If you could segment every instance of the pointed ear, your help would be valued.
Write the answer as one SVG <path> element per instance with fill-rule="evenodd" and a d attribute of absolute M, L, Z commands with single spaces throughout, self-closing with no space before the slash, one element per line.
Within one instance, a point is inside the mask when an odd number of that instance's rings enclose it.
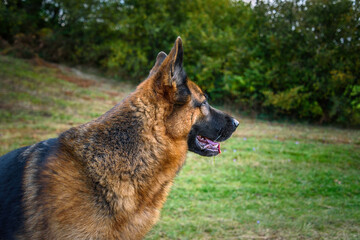
<path fill-rule="evenodd" d="M 158 53 L 155 64 L 151 70 L 150 71 L 149 76 L 153 75 L 156 71 L 157 72 L 162 63 L 165 59 L 167 56 L 168 55 L 164 52 L 162 51 Z"/>
<path fill-rule="evenodd" d="M 186 78 L 186 74 L 183 68 L 183 50 L 182 41 L 180 37 L 179 36 L 176 40 L 174 45 L 169 54 L 169 66 L 170 76 L 169 85 L 173 85 L 174 80 L 176 84 L 178 86 L 184 83 L 185 83 Z"/>

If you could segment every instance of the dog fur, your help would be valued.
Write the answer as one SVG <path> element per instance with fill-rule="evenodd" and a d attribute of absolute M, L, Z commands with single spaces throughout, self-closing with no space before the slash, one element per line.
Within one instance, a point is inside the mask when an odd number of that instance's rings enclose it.
<path fill-rule="evenodd" d="M 239 123 L 230 116 L 211 107 L 207 102 L 205 95 L 195 83 L 189 80 L 182 66 L 183 56 L 182 40 L 178 38 L 168 56 L 163 52 L 159 53 L 154 66 L 151 70 L 148 78 L 141 83 L 134 92 L 99 118 L 83 125 L 69 129 L 56 138 L 48 140 L 10 152 L 0 158 L 0 239 L 141 239 L 156 222 L 168 194 L 174 178 L 184 163 L 188 150 L 206 156 L 214 156 L 220 152 L 215 147 L 209 148 L 199 145 L 199 135 L 215 141 L 223 141 L 230 137 Z"/>

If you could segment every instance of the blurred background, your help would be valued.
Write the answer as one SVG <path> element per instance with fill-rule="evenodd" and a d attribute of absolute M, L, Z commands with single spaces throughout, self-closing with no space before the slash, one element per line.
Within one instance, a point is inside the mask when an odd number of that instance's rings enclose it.
<path fill-rule="evenodd" d="M 184 40 L 185 52 L 185 65 L 188 75 L 205 89 L 213 100 L 218 103 L 229 102 L 252 116 L 267 117 L 271 119 L 285 117 L 319 123 L 332 123 L 344 126 L 360 126 L 360 6 L 359 1 L 345 0 L 238 1 L 224 0 L 133 0 L 129 1 L 99 0 L 1 0 L 0 5 L 0 47 L 2 53 L 27 58 L 38 56 L 48 61 L 77 65 L 85 65 L 97 68 L 110 76 L 131 79 L 139 82 L 146 77 L 159 51 L 168 52 L 177 36 L 181 36 Z"/>
<path fill-rule="evenodd" d="M 360 102 L 360 2 L 356 0 L 304 0 L 272 1 L 197 0 L 0 0 L 0 155 L 20 147 L 53 137 L 71 127 L 85 123 L 101 115 L 134 90 L 137 84 L 146 78 L 160 51 L 169 52 L 177 36 L 182 36 L 184 47 L 184 65 L 189 77 L 202 87 L 210 97 L 210 103 L 232 114 L 241 122 L 232 138 L 221 144 L 223 153 L 212 159 L 189 153 L 187 162 L 177 177 L 158 223 L 147 236 L 147 239 L 360 239 Z"/>

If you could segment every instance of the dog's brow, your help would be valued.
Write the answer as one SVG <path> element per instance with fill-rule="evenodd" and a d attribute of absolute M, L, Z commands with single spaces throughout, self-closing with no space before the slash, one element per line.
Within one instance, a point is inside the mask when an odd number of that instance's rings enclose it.
<path fill-rule="evenodd" d="M 192 99 L 193 107 L 197 108 L 195 107 L 200 107 L 202 103 L 202 101 L 201 103 L 198 99 L 194 98 Z"/>

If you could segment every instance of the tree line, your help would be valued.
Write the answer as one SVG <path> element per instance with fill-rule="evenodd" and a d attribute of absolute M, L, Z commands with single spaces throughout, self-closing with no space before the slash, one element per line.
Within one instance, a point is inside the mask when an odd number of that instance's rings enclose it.
<path fill-rule="evenodd" d="M 185 67 L 189 76 L 206 90 L 212 100 L 221 103 L 231 103 L 243 111 L 273 118 L 281 118 L 285 117 L 321 123 L 332 123 L 347 126 L 360 126 L 360 4 L 358 0 L 318 0 L 258 1 L 252 6 L 241 1 L 231 0 L 117 0 L 77 0 L 1 0 L 0 5 L 0 48 L 2 53 L 25 57 L 39 56 L 50 61 L 94 66 L 113 76 L 124 78 L 141 80 L 145 78 L 153 64 L 159 50 L 169 50 L 178 35 L 183 38 L 185 50 Z"/>

